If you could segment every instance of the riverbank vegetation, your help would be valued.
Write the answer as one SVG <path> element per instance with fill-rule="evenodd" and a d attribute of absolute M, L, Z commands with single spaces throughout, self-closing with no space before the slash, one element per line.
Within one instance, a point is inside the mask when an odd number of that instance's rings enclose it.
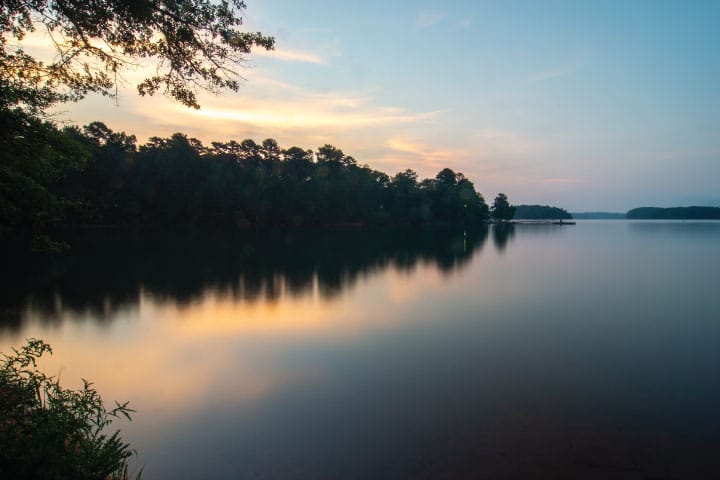
<path fill-rule="evenodd" d="M 26 345 L 5 356 L 0 365 L 0 470 L 4 478 L 101 480 L 128 478 L 128 459 L 133 455 L 130 446 L 121 439 L 118 430 L 111 434 L 108 429 L 114 419 L 122 417 L 129 420 L 131 411 L 126 402 L 107 409 L 98 393 L 88 381 L 83 380 L 83 387 L 77 391 L 60 387 L 58 377 L 44 375 L 37 367 L 37 362 L 43 355 L 52 353 L 52 348 L 41 340 L 29 339 Z"/>

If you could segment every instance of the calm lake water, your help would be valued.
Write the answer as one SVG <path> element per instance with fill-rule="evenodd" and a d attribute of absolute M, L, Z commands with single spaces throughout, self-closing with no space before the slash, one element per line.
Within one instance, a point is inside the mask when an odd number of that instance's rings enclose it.
<path fill-rule="evenodd" d="M 215 232 L 153 233 L 94 232 L 74 239 L 74 253 L 49 263 L 32 261 L 5 249 L 0 298 L 0 352 L 35 336 L 50 343 L 56 353 L 41 365 L 45 371 L 58 373 L 66 386 L 79 386 L 81 377 L 91 379 L 108 402 L 129 400 L 137 412 L 132 422 L 115 423 L 139 454 L 132 468 L 144 467 L 144 479 L 215 478 L 271 479 L 720 478 L 720 222 L 675 222 L 579 221 L 576 226 L 521 226 L 483 229 L 268 231 L 223 236 Z"/>

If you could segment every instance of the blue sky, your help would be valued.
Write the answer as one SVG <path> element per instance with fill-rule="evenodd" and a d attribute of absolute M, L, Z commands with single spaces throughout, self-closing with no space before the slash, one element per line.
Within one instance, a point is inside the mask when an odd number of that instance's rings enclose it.
<path fill-rule="evenodd" d="M 514 203 L 554 204 L 572 211 L 595 210 L 623 211 L 636 206 L 720 202 L 720 2 L 604 1 L 478 1 L 430 2 L 382 1 L 346 2 L 330 1 L 248 0 L 246 27 L 277 37 L 277 52 L 251 56 L 242 73 L 247 80 L 239 92 L 202 98 L 203 110 L 190 111 L 163 98 L 139 99 L 130 87 L 124 89 L 118 106 L 97 97 L 64 108 L 68 119 L 81 123 L 100 119 L 115 129 L 137 133 L 140 139 L 181 131 L 207 142 L 213 140 L 277 138 L 281 145 L 314 148 L 330 142 L 372 167 L 391 173 L 413 167 L 425 178 L 446 166 L 465 173 L 488 200 L 503 190 Z"/>

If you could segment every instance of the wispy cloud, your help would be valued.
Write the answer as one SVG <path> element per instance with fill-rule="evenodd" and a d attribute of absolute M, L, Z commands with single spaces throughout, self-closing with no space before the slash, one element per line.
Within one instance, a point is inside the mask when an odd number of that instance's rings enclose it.
<path fill-rule="evenodd" d="M 475 178 L 482 176 L 495 176 L 484 161 L 485 153 L 475 149 L 451 147 L 418 140 L 412 137 L 395 135 L 386 139 L 382 152 L 370 161 L 391 173 L 409 168 L 416 170 L 422 177 L 433 177 L 440 170 L 447 167 Z"/>
<path fill-rule="evenodd" d="M 284 61 L 312 63 L 315 64 L 328 64 L 330 57 L 336 57 L 340 55 L 338 46 L 333 42 L 321 48 L 321 52 L 297 49 L 290 49 L 278 46 L 273 50 L 268 51 L 261 48 L 254 49 L 248 58 L 259 57 L 271 58 Z M 34 54 L 39 55 L 44 59 L 50 59 L 57 53 L 50 35 L 43 29 L 38 29 L 25 37 L 21 42 L 17 42 L 17 45 L 21 46 Z M 61 41 L 60 35 L 56 35 L 56 41 Z M 102 48 L 102 45 L 97 46 Z"/>
<path fill-rule="evenodd" d="M 430 27 L 439 23 L 445 18 L 445 14 L 443 12 L 436 10 L 422 10 L 417 12 L 414 19 L 414 26 L 419 29 L 424 29 Z"/>
<path fill-rule="evenodd" d="M 236 93 L 228 93 L 219 97 L 201 93 L 199 100 L 203 107 L 199 110 L 188 109 L 161 96 L 139 99 L 127 88 L 121 92 L 123 108 L 117 112 L 117 120 L 110 125 L 113 129 L 130 131 L 140 135 L 140 142 L 151 136 L 166 136 L 176 131 L 182 131 L 205 142 L 227 139 L 258 138 L 276 137 L 283 145 L 296 144 L 309 148 L 323 143 L 339 144 L 348 149 L 363 147 L 363 142 L 352 140 L 362 138 L 381 142 L 387 131 L 393 131 L 401 125 L 416 126 L 433 122 L 442 112 L 438 111 L 417 111 L 378 103 L 369 92 L 345 91 L 317 91 L 274 79 L 261 70 L 255 70 L 249 82 Z M 74 105 L 71 122 L 86 123 L 97 119 L 97 112 L 102 109 L 102 99 L 93 97 Z M 144 125 L 141 132 L 137 132 L 137 124 Z"/>
<path fill-rule="evenodd" d="M 443 162 L 455 158 L 469 156 L 466 151 L 458 149 L 440 148 L 421 142 L 406 138 L 398 137 L 392 137 L 385 142 L 385 145 L 394 152 L 408 154 L 415 156 L 420 156 L 432 163 Z"/>
<path fill-rule="evenodd" d="M 361 109 L 353 111 L 338 111 L 331 104 L 354 103 L 355 99 L 331 99 L 330 105 L 315 104 L 311 106 L 306 103 L 300 102 L 292 104 L 269 104 L 265 101 L 262 105 L 254 105 L 241 109 L 216 107 L 205 108 L 191 112 L 191 115 L 213 121 L 231 121 L 251 124 L 257 126 L 291 128 L 315 128 L 320 127 L 327 128 L 360 127 L 416 122 L 434 117 L 434 112 L 422 113 L 410 113 L 397 108 L 365 106 Z"/>
<path fill-rule="evenodd" d="M 287 61 L 311 63 L 316 64 L 326 64 L 328 61 L 326 57 L 320 54 L 313 52 L 280 48 L 276 48 L 275 50 L 265 51 L 267 50 L 260 49 L 253 51 L 252 56 L 264 57 Z"/>
<path fill-rule="evenodd" d="M 368 157 L 368 163 L 390 174 L 410 168 L 418 172 L 420 178 L 433 178 L 442 168 L 450 168 L 457 172 L 462 172 L 474 183 L 477 190 L 487 197 L 492 192 L 504 191 L 510 194 L 520 188 L 527 190 L 538 189 L 543 185 L 556 189 L 561 185 L 570 186 L 575 179 L 567 178 L 549 178 L 547 182 L 543 182 L 541 174 L 530 174 L 527 166 L 522 167 L 484 143 L 475 141 L 465 146 L 449 146 L 441 141 L 419 140 L 412 136 L 393 135 L 389 137 L 383 145 L 383 149 Z M 518 136 L 502 130 L 492 130 L 499 136 L 518 139 Z"/>
<path fill-rule="evenodd" d="M 186 112 L 191 116 L 213 122 L 233 122 L 249 124 L 260 127 L 310 130 L 315 129 L 362 128 L 376 126 L 401 124 L 428 121 L 439 115 L 440 111 L 416 112 L 397 107 L 376 104 L 370 95 L 364 92 L 342 91 L 319 92 L 288 83 L 258 76 L 254 77 L 253 88 L 257 93 L 239 97 L 208 98 L 203 109 Z M 186 111 L 179 107 L 175 107 L 179 110 Z"/>

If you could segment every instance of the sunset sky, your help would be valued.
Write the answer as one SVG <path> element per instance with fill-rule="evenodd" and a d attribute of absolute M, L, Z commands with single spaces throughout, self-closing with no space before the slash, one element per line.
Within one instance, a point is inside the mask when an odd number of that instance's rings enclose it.
<path fill-rule="evenodd" d="M 114 129 L 136 133 L 142 142 L 152 135 L 167 136 L 179 130 L 208 143 L 215 140 L 276 138 L 282 147 L 314 148 L 329 142 L 372 167 L 391 174 L 411 167 L 427 178 L 446 166 L 465 173 L 489 202 L 501 190 L 515 203 L 553 204 L 574 211 L 597 210 L 622 211 L 641 205 L 661 206 L 720 203 L 720 2 L 608 1 L 453 1 L 449 2 L 290 0 L 248 0 L 246 28 L 277 37 L 277 51 L 252 54 L 242 73 L 247 80 L 238 93 L 201 97 L 202 110 L 187 109 L 163 97 L 139 98 L 131 85 L 122 90 L 118 106 L 108 99 L 94 98 L 62 107 L 64 118 L 81 124 L 100 119 Z"/>

